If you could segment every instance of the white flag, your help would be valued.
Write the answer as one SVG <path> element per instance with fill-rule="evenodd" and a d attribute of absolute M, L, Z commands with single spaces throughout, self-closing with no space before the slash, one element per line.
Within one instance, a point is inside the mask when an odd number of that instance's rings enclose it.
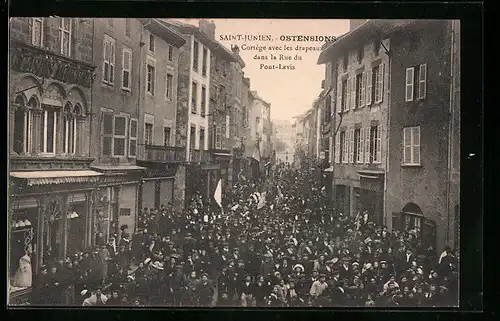
<path fill-rule="evenodd" d="M 222 191 L 221 180 L 219 179 L 214 195 L 214 198 L 218 205 L 222 208 Z"/>

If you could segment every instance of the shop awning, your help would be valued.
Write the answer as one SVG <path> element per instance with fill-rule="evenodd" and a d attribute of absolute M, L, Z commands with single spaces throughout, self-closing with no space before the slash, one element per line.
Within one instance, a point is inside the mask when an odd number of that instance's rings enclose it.
<path fill-rule="evenodd" d="M 358 170 L 358 175 L 359 173 L 360 177 L 374 179 L 378 179 L 380 176 L 385 174 L 385 172 L 384 171 L 368 170 Z"/>
<path fill-rule="evenodd" d="M 120 165 L 116 166 L 108 165 L 110 166 L 104 165 L 100 166 L 92 166 L 92 168 L 101 171 L 139 171 L 148 170 L 146 169 L 148 168 L 139 166 L 133 165 Z"/>
<path fill-rule="evenodd" d="M 213 155 L 220 156 L 224 156 L 228 157 L 233 155 L 229 153 L 213 153 Z"/>
<path fill-rule="evenodd" d="M 11 172 L 10 176 L 14 178 L 26 180 L 28 186 L 46 185 L 57 184 L 80 183 L 86 183 L 93 182 L 97 181 L 98 177 L 104 174 L 95 171 L 89 170 L 80 170 L 76 171 L 40 171 L 18 172 Z"/>

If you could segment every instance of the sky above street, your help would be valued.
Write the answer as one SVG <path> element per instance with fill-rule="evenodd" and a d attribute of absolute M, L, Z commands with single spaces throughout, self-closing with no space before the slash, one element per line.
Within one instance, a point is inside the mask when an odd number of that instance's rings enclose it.
<path fill-rule="evenodd" d="M 245 76 L 251 79 L 251 90 L 256 90 L 262 98 L 271 103 L 271 118 L 289 120 L 311 108 L 314 101 L 321 91 L 321 82 L 324 78 L 325 70 L 325 65 L 317 65 L 317 61 L 320 51 L 312 51 L 306 52 L 302 49 L 297 51 L 297 45 L 304 47 L 321 47 L 324 41 L 281 41 L 280 36 L 339 36 L 347 32 L 349 28 L 349 20 L 329 19 L 205 19 L 216 23 L 216 39 L 228 48 L 237 44 L 240 48 L 240 55 L 246 63 L 244 70 Z M 198 26 L 198 19 L 173 19 Z M 267 39 L 259 40 L 244 40 L 244 35 L 259 36 Z M 291 56 L 292 60 L 279 60 L 279 54 Z M 255 46 L 267 46 L 266 50 L 259 53 Z M 295 69 L 277 69 L 279 64 L 283 67 L 293 65 Z M 261 64 L 275 66 L 274 70 L 262 68 Z M 260 57 L 267 56 L 268 60 L 254 59 L 256 54 Z M 239 39 L 221 40 L 221 36 L 225 38 L 232 38 L 242 35 Z M 285 44 L 293 49 L 286 52 L 283 47 Z M 277 60 L 270 61 L 270 53 L 276 56 Z M 270 46 L 281 46 L 282 51 L 277 48 L 269 49 Z M 297 54 L 303 58 L 299 60 L 294 59 Z"/>

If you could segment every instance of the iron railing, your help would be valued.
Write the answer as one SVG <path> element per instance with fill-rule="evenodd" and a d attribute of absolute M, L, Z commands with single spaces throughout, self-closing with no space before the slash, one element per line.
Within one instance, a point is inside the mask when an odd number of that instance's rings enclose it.
<path fill-rule="evenodd" d="M 138 144 L 137 157 L 138 160 L 146 161 L 167 162 L 184 162 L 186 159 L 186 151 L 185 147 L 171 146 L 158 145 L 154 145 Z"/>

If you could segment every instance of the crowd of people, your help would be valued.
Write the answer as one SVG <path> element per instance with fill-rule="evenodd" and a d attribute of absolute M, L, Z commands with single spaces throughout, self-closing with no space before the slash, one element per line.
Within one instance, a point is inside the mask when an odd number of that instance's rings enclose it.
<path fill-rule="evenodd" d="M 310 173 L 281 166 L 260 180 L 248 180 L 241 176 L 227 197 L 222 210 L 214 199 L 205 199 L 197 193 L 183 212 L 176 212 L 168 205 L 155 209 L 143 209 L 140 214 L 139 225 L 132 235 L 124 225 L 120 233 L 106 241 L 101 233 L 96 238 L 97 248 L 58 261 L 48 267 L 44 265 L 34 283 L 32 305 L 136 306 L 304 307 L 355 306 L 377 307 L 414 306 L 450 306 L 458 304 L 458 288 L 457 259 L 453 250 L 449 248 L 439 254 L 431 247 L 424 247 L 416 231 L 390 231 L 384 226 L 378 226 L 370 220 L 370 213 L 362 213 L 355 217 L 343 214 L 325 201 L 324 192 L 316 187 Z"/>

